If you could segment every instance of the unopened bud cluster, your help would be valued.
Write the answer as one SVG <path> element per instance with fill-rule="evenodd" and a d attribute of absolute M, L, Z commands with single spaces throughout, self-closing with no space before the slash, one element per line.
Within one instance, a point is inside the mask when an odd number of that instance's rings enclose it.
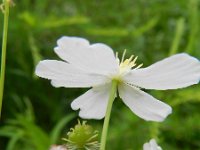
<path fill-rule="evenodd" d="M 83 120 L 82 125 L 79 120 L 78 123 L 75 127 L 70 129 L 70 130 L 67 134 L 67 138 L 63 138 L 63 140 L 67 142 L 67 149 L 70 150 L 98 150 L 99 148 L 98 135 L 98 131 L 94 130 L 92 126 L 86 124 L 86 121 L 84 121 Z"/>

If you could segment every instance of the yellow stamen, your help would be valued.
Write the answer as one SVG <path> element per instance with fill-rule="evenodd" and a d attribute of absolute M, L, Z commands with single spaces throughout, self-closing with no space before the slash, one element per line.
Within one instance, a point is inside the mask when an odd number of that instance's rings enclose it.
<path fill-rule="evenodd" d="M 122 57 L 122 59 L 120 65 L 120 74 L 125 73 L 128 71 L 129 71 L 134 67 L 136 66 L 136 62 L 138 57 L 136 56 L 135 58 L 134 55 L 130 55 L 132 56 L 128 59 L 125 59 L 124 61 L 124 59 L 126 52 L 126 50 L 124 50 Z M 136 69 L 140 68 L 143 64 L 138 65 L 136 68 L 133 69 Z"/>
<path fill-rule="evenodd" d="M 134 62 L 134 64 L 137 60 L 138 56 L 136 56 L 132 62 Z"/>
<path fill-rule="evenodd" d="M 125 55 L 126 53 L 126 49 L 125 49 L 122 56 L 121 62 L 125 61 L 124 60 Z"/>
<path fill-rule="evenodd" d="M 116 58 L 118 58 L 118 52 L 116 52 Z"/>
<path fill-rule="evenodd" d="M 135 69 L 138 69 L 142 67 L 144 65 L 142 64 L 138 65 Z"/>
<path fill-rule="evenodd" d="M 132 69 L 134 66 L 136 66 L 136 63 L 135 62 L 131 62 L 130 65 Z"/>

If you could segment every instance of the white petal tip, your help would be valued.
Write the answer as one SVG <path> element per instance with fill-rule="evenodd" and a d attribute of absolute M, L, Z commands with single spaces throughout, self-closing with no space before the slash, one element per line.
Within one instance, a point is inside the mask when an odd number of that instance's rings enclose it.
<path fill-rule="evenodd" d="M 74 110 L 78 110 L 80 108 L 75 104 L 74 100 L 71 104 L 71 108 Z"/>
<path fill-rule="evenodd" d="M 40 77 L 44 78 L 48 78 L 47 79 L 49 78 L 45 77 L 44 73 L 46 69 L 46 65 L 44 64 L 49 60 L 42 60 L 44 61 L 40 61 L 37 65 L 35 69 L 35 74 Z"/>
<path fill-rule="evenodd" d="M 147 120 L 145 121 L 150 121 L 163 122 L 168 116 L 169 115 L 172 113 L 172 108 L 168 105 L 166 104 L 167 107 L 165 108 L 166 109 L 161 112 L 163 113 L 157 114 L 157 118 Z"/>
<path fill-rule="evenodd" d="M 157 143 L 155 139 L 151 139 L 149 142 L 144 144 L 143 146 L 143 150 L 162 150 L 162 149 Z"/>
<path fill-rule="evenodd" d="M 160 120 L 161 122 L 165 120 L 168 116 L 169 115 L 172 113 L 172 108 L 168 105 L 167 104 L 168 108 L 163 112 L 163 118 Z"/>
<path fill-rule="evenodd" d="M 59 49 L 58 45 L 57 47 L 54 47 L 54 51 L 56 54 Z"/>
<path fill-rule="evenodd" d="M 66 45 L 67 43 L 71 43 L 72 42 L 78 44 L 76 45 L 81 45 L 79 44 L 84 45 L 89 45 L 89 41 L 87 39 L 79 37 L 71 36 L 72 37 L 68 36 L 63 36 L 57 40 L 57 44 L 59 45 L 63 45 L 61 44 Z"/>
<path fill-rule="evenodd" d="M 83 119 L 89 119 L 100 120 L 104 118 L 104 116 L 99 116 L 92 114 L 92 117 L 91 114 L 87 114 L 82 111 L 83 110 L 80 110 L 79 114 L 79 118 L 80 117 Z"/>
<path fill-rule="evenodd" d="M 58 88 L 63 87 L 61 85 L 57 84 L 58 83 L 54 80 L 51 80 L 51 85 L 56 88 Z"/>

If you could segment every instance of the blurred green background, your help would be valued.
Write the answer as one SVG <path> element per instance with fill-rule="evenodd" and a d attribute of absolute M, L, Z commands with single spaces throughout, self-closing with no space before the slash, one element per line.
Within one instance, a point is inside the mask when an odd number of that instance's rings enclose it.
<path fill-rule="evenodd" d="M 47 59 L 59 59 L 53 51 L 56 44 L 57 39 L 64 35 L 73 36 L 78 36 L 86 38 L 93 43 L 101 42 L 109 45 L 122 56 L 123 49 L 127 49 L 128 56 L 132 54 L 139 56 L 138 63 L 143 63 L 145 67 L 157 61 L 175 53 L 186 52 L 200 59 L 200 0 L 112 0 L 15 0 L 16 6 L 11 9 L 9 28 L 9 37 L 8 44 L 5 89 L 2 116 L 0 126 L 0 150 L 47 150 L 49 145 L 62 143 L 61 137 L 65 136 L 70 127 L 74 126 L 77 122 L 77 112 L 72 111 L 70 104 L 72 100 L 88 89 L 75 89 L 55 88 L 51 86 L 49 81 L 36 77 L 34 73 L 35 67 L 40 60 Z M 162 91 L 147 91 L 157 98 L 161 99 L 173 107 L 173 113 L 162 123 L 157 123 L 147 122 L 134 115 L 121 101 L 120 99 L 116 99 L 112 113 L 107 145 L 107 150 L 141 150 L 143 143 L 148 141 L 153 137 L 158 139 L 158 143 L 162 146 L 164 150 L 200 150 L 200 86 L 196 85 L 185 89 Z M 98 121 L 90 120 L 87 122 L 92 125 L 96 129 L 101 130 L 103 120 Z M 2 30 L 3 22 L 3 13 L 0 16 L 0 27 Z"/>

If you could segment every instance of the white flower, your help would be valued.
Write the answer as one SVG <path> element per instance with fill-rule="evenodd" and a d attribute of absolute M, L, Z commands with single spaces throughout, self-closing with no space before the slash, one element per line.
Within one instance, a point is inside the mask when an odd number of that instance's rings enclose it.
<path fill-rule="evenodd" d="M 50 150 L 67 150 L 66 147 L 65 147 L 62 145 L 54 145 L 52 146 L 51 146 Z"/>
<path fill-rule="evenodd" d="M 145 143 L 143 146 L 143 150 L 161 150 L 163 149 L 159 146 L 157 144 L 155 140 L 156 139 L 151 139 L 149 143 Z"/>
<path fill-rule="evenodd" d="M 54 87 L 92 87 L 90 90 L 73 101 L 71 105 L 72 109 L 76 110 L 80 109 L 79 116 L 88 119 L 101 119 L 105 116 L 112 80 L 118 80 L 118 89 L 119 95 L 125 104 L 137 115 L 145 120 L 158 121 L 162 121 L 170 114 L 172 110 L 170 106 L 156 99 L 150 95 L 140 90 L 141 88 L 162 90 L 182 88 L 198 83 L 200 79 L 200 62 L 196 59 L 184 53 L 171 56 L 148 67 L 144 68 L 139 68 L 140 66 L 136 67 L 136 58 L 131 57 L 131 58 L 124 60 L 124 55 L 121 62 L 121 64 L 118 58 L 114 55 L 113 51 L 109 46 L 100 43 L 94 44 L 90 44 L 86 39 L 75 37 L 65 37 L 60 38 L 57 42 L 58 46 L 54 49 L 56 54 L 64 61 L 50 60 L 44 60 L 39 63 L 36 68 L 36 74 L 41 77 L 49 79 Z"/>

